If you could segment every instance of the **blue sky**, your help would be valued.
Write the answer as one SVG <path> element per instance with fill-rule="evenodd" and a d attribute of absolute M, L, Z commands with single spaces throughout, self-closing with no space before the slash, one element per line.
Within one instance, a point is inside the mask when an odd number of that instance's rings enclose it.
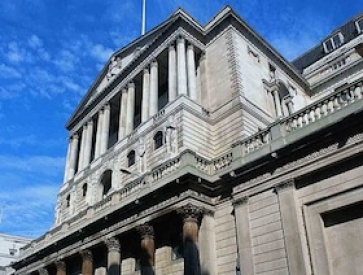
<path fill-rule="evenodd" d="M 91 0 L 85 1 L 63 0 L 0 0 L 0 212 L 0 233 L 4 233 L 35 237 L 39 236 L 52 226 L 56 196 L 62 182 L 68 133 L 63 126 L 98 74 L 111 53 L 121 48 L 140 35 L 141 17 L 141 0 Z M 335 28 L 362 11 L 363 1 L 314 1 L 310 0 L 292 1 L 283 0 L 269 1 L 249 1 L 147 0 L 147 31 L 170 16 L 178 7 L 182 7 L 203 25 L 227 4 L 231 5 L 241 16 L 285 57 L 291 60 L 319 42 Z"/>

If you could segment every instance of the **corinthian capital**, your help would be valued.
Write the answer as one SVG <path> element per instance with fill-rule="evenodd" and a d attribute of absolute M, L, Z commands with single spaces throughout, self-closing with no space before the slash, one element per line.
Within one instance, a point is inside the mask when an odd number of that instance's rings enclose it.
<path fill-rule="evenodd" d="M 150 225 L 146 223 L 142 225 L 136 227 L 136 229 L 139 233 L 142 239 L 147 238 L 154 238 L 154 230 L 153 226 Z"/>
<path fill-rule="evenodd" d="M 93 256 L 91 251 L 87 249 L 80 252 L 80 253 L 83 260 L 84 261 L 93 261 Z"/>
<path fill-rule="evenodd" d="M 120 251 L 120 244 L 119 240 L 113 237 L 110 238 L 105 241 L 105 243 L 109 251 Z"/>
<path fill-rule="evenodd" d="M 185 222 L 189 221 L 194 222 L 198 222 L 198 220 L 204 212 L 202 208 L 194 205 L 190 203 L 187 204 L 179 209 L 177 209 L 177 213 L 181 215 L 183 217 L 184 221 Z"/>
<path fill-rule="evenodd" d="M 60 261 L 56 261 L 55 263 L 57 270 L 66 271 L 66 263 L 64 261 L 58 260 Z"/>

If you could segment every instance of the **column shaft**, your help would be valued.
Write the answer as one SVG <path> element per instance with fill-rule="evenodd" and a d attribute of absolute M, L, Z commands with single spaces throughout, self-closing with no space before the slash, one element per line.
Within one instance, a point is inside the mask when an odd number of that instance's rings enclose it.
<path fill-rule="evenodd" d="M 91 158 L 92 145 L 93 129 L 93 122 L 92 120 L 88 122 L 87 127 L 87 132 L 85 144 L 84 155 L 83 164 L 85 168 L 90 162 Z"/>
<path fill-rule="evenodd" d="M 89 250 L 85 250 L 80 253 L 82 257 L 82 275 L 93 275 L 93 256 L 91 251 Z"/>
<path fill-rule="evenodd" d="M 149 116 L 149 108 L 150 88 L 150 76 L 149 69 L 145 68 L 143 72 L 143 81 L 142 100 L 141 119 L 141 121 L 142 123 L 148 120 Z"/>
<path fill-rule="evenodd" d="M 199 232 L 199 236 L 200 258 L 201 264 L 202 274 L 217 275 L 217 262 L 216 247 L 215 226 L 215 222 L 214 218 L 213 213 L 209 212 L 204 214 L 201 224 Z"/>
<path fill-rule="evenodd" d="M 187 52 L 187 62 L 188 82 L 188 87 L 189 95 L 192 100 L 197 101 L 197 97 L 196 80 L 196 68 L 195 64 L 194 47 L 193 45 L 188 45 Z"/>
<path fill-rule="evenodd" d="M 184 275 L 201 275 L 201 270 L 199 253 L 198 244 L 197 246 L 198 238 L 198 220 L 202 213 L 202 209 L 191 204 L 188 204 L 177 211 L 183 216 L 183 233 L 184 255 Z"/>
<path fill-rule="evenodd" d="M 278 117 L 282 117 L 281 103 L 280 100 L 279 93 L 277 89 L 275 89 L 272 91 L 275 104 L 276 112 L 276 116 Z"/>
<path fill-rule="evenodd" d="M 307 272 L 305 264 L 304 251 L 302 243 L 302 233 L 300 229 L 303 225 L 299 225 L 297 204 L 295 196 L 295 186 L 293 180 L 289 180 L 276 186 L 280 208 L 282 224 L 283 226 L 284 237 L 287 254 L 288 265 L 290 274 L 299 274 L 303 275 L 308 273 Z"/>
<path fill-rule="evenodd" d="M 186 66 L 186 56 L 185 45 L 185 41 L 182 37 L 177 40 L 177 59 L 178 73 L 177 71 L 178 79 L 178 95 L 187 95 L 187 87 Z"/>
<path fill-rule="evenodd" d="M 95 152 L 95 159 L 99 157 L 101 154 L 101 145 L 102 133 L 103 115 L 103 109 L 101 109 L 98 113 L 97 129 L 96 135 Z"/>
<path fill-rule="evenodd" d="M 71 150 L 70 161 L 69 167 L 68 180 L 74 177 L 76 166 L 77 153 L 78 151 L 79 138 L 77 134 L 74 134 L 72 138 Z"/>
<path fill-rule="evenodd" d="M 66 160 L 65 165 L 64 177 L 63 182 L 66 182 L 69 178 L 69 177 L 70 163 L 71 150 L 72 144 L 72 140 L 73 139 L 69 138 L 67 150 Z"/>
<path fill-rule="evenodd" d="M 155 61 L 154 60 L 151 64 L 150 71 L 150 99 L 149 112 L 150 118 L 158 112 L 158 63 Z"/>
<path fill-rule="evenodd" d="M 84 155 L 85 147 L 87 132 L 87 125 L 84 125 L 82 131 L 82 135 L 81 140 L 79 157 L 78 162 L 78 170 L 81 171 L 84 167 Z"/>
<path fill-rule="evenodd" d="M 108 147 L 109 136 L 110 118 L 110 105 L 108 104 L 107 103 L 104 107 L 103 120 L 102 125 L 101 144 L 101 149 L 100 153 L 101 155 L 105 153 L 107 151 Z"/>
<path fill-rule="evenodd" d="M 154 230 L 152 226 L 147 224 L 142 224 L 144 225 L 139 226 L 136 228 L 138 231 L 141 237 L 141 275 L 153 275 L 154 273 L 154 257 L 155 251 L 154 234 Z"/>
<path fill-rule="evenodd" d="M 168 89 L 169 95 L 168 93 L 169 98 L 169 102 L 170 102 L 176 99 L 177 95 L 177 74 L 176 59 L 176 55 L 175 44 L 174 46 L 173 44 L 169 46 L 168 57 L 168 85 L 169 85 Z"/>
<path fill-rule="evenodd" d="M 249 214 L 248 199 L 249 198 L 245 197 L 235 201 L 234 206 L 235 219 L 236 223 L 237 243 L 239 258 L 239 263 L 241 274 L 252 275 L 254 274 L 254 269 L 252 249 L 250 228 L 249 223 Z"/>
<path fill-rule="evenodd" d="M 66 265 L 64 261 L 58 261 L 55 263 L 56 267 L 56 275 L 66 275 Z"/>
<path fill-rule="evenodd" d="M 128 135 L 133 131 L 134 127 L 134 123 L 135 103 L 135 84 L 133 83 L 129 83 L 128 86 L 127 105 L 127 110 L 126 129 L 126 135 Z"/>
<path fill-rule="evenodd" d="M 105 242 L 107 246 L 108 249 L 107 262 L 108 275 L 120 275 L 121 267 L 120 245 L 119 241 L 115 238 L 110 238 Z"/>
<path fill-rule="evenodd" d="M 119 127 L 118 136 L 118 140 L 120 140 L 124 138 L 125 137 L 126 129 L 127 110 L 127 89 L 123 88 L 122 91 L 120 101 Z"/>

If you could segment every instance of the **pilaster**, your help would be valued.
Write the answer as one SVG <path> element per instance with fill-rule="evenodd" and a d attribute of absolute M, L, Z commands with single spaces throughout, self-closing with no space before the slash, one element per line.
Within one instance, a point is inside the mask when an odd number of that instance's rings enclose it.
<path fill-rule="evenodd" d="M 158 64 L 156 60 L 155 60 L 151 63 L 150 72 L 150 96 L 149 113 L 150 118 L 158 112 Z"/>
<path fill-rule="evenodd" d="M 126 129 L 126 135 L 128 135 L 133 131 L 134 127 L 134 123 L 135 103 L 135 84 L 132 82 L 128 84 L 127 107 Z"/>

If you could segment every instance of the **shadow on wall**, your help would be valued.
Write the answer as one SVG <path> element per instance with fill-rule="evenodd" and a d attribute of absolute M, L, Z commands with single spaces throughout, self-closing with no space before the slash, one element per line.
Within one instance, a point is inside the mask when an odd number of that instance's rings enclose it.
<path fill-rule="evenodd" d="M 184 242 L 184 275 L 201 275 L 201 268 L 200 264 L 199 251 L 197 246 L 192 240 L 187 238 Z M 206 274 L 206 275 L 209 273 L 203 273 L 203 275 Z"/>

